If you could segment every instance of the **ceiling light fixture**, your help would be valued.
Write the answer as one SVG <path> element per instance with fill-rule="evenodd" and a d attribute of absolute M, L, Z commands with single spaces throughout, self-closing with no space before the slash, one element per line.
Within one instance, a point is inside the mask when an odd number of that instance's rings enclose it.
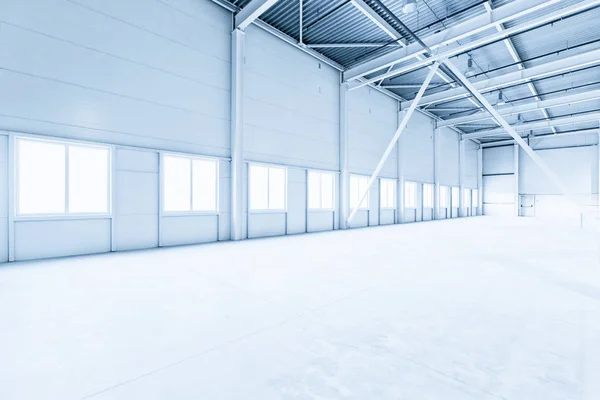
<path fill-rule="evenodd" d="M 467 77 L 471 76 L 475 74 L 475 69 L 473 66 L 473 61 L 471 55 L 469 55 L 467 63 L 467 67 L 465 71 L 465 74 Z"/>
<path fill-rule="evenodd" d="M 404 14 L 408 14 L 417 11 L 417 7 L 416 0 L 403 0 L 403 4 L 402 11 Z"/>
<path fill-rule="evenodd" d="M 504 101 L 502 90 L 500 90 L 498 96 L 498 100 L 496 104 L 497 106 L 501 106 L 506 104 L 505 99 Z"/>

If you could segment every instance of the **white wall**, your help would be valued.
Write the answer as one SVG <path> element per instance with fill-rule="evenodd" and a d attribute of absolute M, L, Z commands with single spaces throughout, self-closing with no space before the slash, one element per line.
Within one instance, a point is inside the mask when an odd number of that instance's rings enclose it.
<path fill-rule="evenodd" d="M 7 130 L 177 151 L 229 156 L 230 38 L 231 14 L 208 1 L 186 0 L 146 1 L 60 0 L 5 0 L 0 3 L 1 26 L 0 45 L 0 85 L 3 89 L 0 98 L 0 128 Z"/>
<path fill-rule="evenodd" d="M 402 151 L 404 174 L 406 180 L 411 181 L 430 183 L 434 183 L 434 169 L 433 165 L 434 155 L 433 141 L 434 121 L 425 115 L 417 112 L 416 111 L 413 115 L 400 139 Z"/>
<path fill-rule="evenodd" d="M 514 145 L 507 146 L 483 148 L 483 163 L 482 167 L 483 179 L 483 213 L 487 215 L 508 216 L 515 215 L 515 197 L 516 185 L 514 163 Z"/>
<path fill-rule="evenodd" d="M 560 136 L 536 139 L 531 139 L 530 144 L 532 148 L 562 180 L 570 195 L 583 205 L 598 205 L 599 168 L 598 149 L 598 135 Z M 518 165 L 518 184 L 519 204 L 533 204 L 534 210 L 521 210 L 519 214 L 551 219 L 555 222 L 568 222 L 572 224 L 579 224 L 580 210 L 567 200 L 557 187 L 523 150 L 519 148 Z M 514 204 L 516 187 L 514 161 L 514 145 L 499 147 L 485 148 L 483 152 L 484 210 L 486 214 L 505 214 L 516 215 Z"/>
<path fill-rule="evenodd" d="M 0 3 L 0 31 L 0 85 L 4 88 L 0 94 L 0 129 L 10 131 L 115 144 L 114 159 L 114 218 L 103 219 L 44 221 L 16 221 L 14 227 L 15 260 L 110 251 L 156 247 L 159 243 L 159 225 L 162 233 L 161 245 L 195 243 L 218 239 L 228 239 L 228 161 L 221 166 L 221 190 L 226 192 L 221 205 L 222 213 L 218 227 L 215 217 L 197 217 L 159 218 L 159 150 L 219 156 L 229 156 L 230 80 L 230 38 L 231 14 L 209 1 L 185 0 L 108 2 L 96 0 L 37 0 L 31 1 L 5 0 Z M 0 243 L 5 244 L 6 219 L 0 217 Z M 0 136 L 0 151 L 6 155 L 7 136 Z M 0 246 L 0 260 L 6 259 L 4 246 Z M 118 148 L 122 145 L 140 147 L 136 149 Z M 3 217 L 9 211 L 1 209 Z"/>
<path fill-rule="evenodd" d="M 8 220 L 9 212 L 8 199 L 9 193 L 8 186 L 9 188 L 8 161 L 8 137 L 0 135 L 0 262 L 4 262 L 8 261 Z"/>
<path fill-rule="evenodd" d="M 208 0 L 114 1 L 92 0 L 3 0 L 0 4 L 0 86 L 0 201 L 0 238 L 0 262 L 8 259 L 10 177 L 8 173 L 10 135 L 20 133 L 113 144 L 113 213 L 108 217 L 75 219 L 67 218 L 14 221 L 14 256 L 15 260 L 229 240 L 230 196 L 230 156 L 231 13 Z M 249 238 L 337 229 L 339 202 L 339 120 L 340 72 L 253 25 L 245 33 L 243 104 L 244 160 L 288 166 L 287 213 L 248 213 L 247 206 L 244 230 Z M 207 215 L 167 216 L 160 211 L 160 158 L 164 151 L 219 157 L 219 212 Z M 364 88 L 351 92 L 348 99 L 349 172 L 367 175 L 371 174 L 398 125 L 398 102 L 373 89 Z M 433 183 L 433 120 L 416 112 L 402 137 L 403 151 L 393 151 L 380 176 L 398 179 L 398 156 L 405 167 L 405 179 Z M 335 211 L 309 211 L 306 206 L 307 172 L 312 169 L 336 172 Z M 379 210 L 379 184 L 372 186 L 370 211 L 358 213 L 354 226 L 388 224 L 395 220 L 394 210 Z M 448 136 L 449 151 L 442 162 L 452 171 L 458 171 L 455 133 Z M 243 194 L 247 205 L 247 177 Z M 453 172 L 446 178 L 453 183 L 456 179 Z"/>

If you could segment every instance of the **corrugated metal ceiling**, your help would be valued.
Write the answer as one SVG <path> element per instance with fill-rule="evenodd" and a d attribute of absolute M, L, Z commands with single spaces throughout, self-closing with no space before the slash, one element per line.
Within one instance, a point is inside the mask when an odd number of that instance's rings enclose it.
<path fill-rule="evenodd" d="M 303 20 L 303 35 L 302 40 L 303 44 L 389 43 L 380 47 L 358 47 L 314 48 L 318 52 L 348 68 L 398 49 L 390 43 L 392 39 L 348 0 L 302 0 Z M 600 18 L 600 6 L 541 27 L 512 36 L 510 42 L 526 68 L 600 48 L 600 31 L 597 27 L 597 22 Z M 421 39 L 476 16 L 487 12 L 482 0 L 417 0 L 418 11 L 407 15 L 402 14 L 402 0 L 365 0 L 363 1 L 399 32 L 403 32 L 403 28 L 387 11 L 391 12 Z M 600 66 L 535 81 L 534 86 L 541 99 L 600 88 Z M 500 40 L 469 52 L 478 75 L 470 79 L 474 81 L 496 77 L 517 70 L 517 66 L 504 41 Z M 279 0 L 275 5 L 261 16 L 262 20 L 295 39 L 300 40 L 300 14 L 301 0 Z M 527 84 L 502 89 L 506 101 L 520 104 L 536 100 Z M 383 85 L 420 84 L 424 79 L 429 69 L 423 68 L 384 80 Z M 503 26 L 507 29 L 523 23 L 539 16 L 577 3 L 582 0 L 562 0 L 535 13 L 510 21 Z M 563 109 L 551 109 L 547 111 L 550 117 L 567 113 L 577 113 L 600 109 L 600 101 L 595 101 L 568 106 Z M 388 89 L 406 99 L 414 98 L 418 88 Z M 462 99 L 435 105 L 472 108 L 476 107 L 469 100 Z M 464 39 L 446 48 L 467 43 L 495 32 L 493 28 Z M 438 85 L 444 82 L 440 77 L 436 77 L 427 94 L 447 90 L 451 85 Z M 522 114 L 522 118 L 526 121 L 546 118 L 541 110 Z M 466 68 L 468 55 L 464 54 L 451 58 L 455 65 Z M 497 8 L 512 2 L 511 0 L 492 0 L 491 7 Z M 485 95 L 494 105 L 498 95 L 496 91 Z M 251 0 L 234 0 L 234 4 L 243 8 Z M 434 112 L 441 117 L 456 116 L 455 112 Z M 399 68 L 414 61 L 407 61 L 394 67 Z M 378 1 L 382 3 L 388 10 L 379 7 Z M 464 128 L 465 133 L 474 129 Z"/>

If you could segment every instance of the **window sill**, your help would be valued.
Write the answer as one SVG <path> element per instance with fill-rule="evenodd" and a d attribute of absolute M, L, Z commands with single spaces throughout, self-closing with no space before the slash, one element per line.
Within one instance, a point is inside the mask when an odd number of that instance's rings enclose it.
<path fill-rule="evenodd" d="M 281 210 L 250 210 L 249 209 L 248 214 L 287 214 L 288 211 L 284 209 L 279 209 Z"/>
<path fill-rule="evenodd" d="M 335 212 L 335 209 L 318 208 L 310 209 L 309 207 L 308 212 L 311 213 L 326 213 Z"/>
<path fill-rule="evenodd" d="M 46 215 L 40 214 L 34 215 L 19 215 L 14 217 L 15 222 L 42 221 L 53 221 L 76 220 L 82 220 L 105 219 L 109 219 L 113 218 L 113 214 L 50 214 Z"/>
<path fill-rule="evenodd" d="M 203 216 L 218 216 L 220 213 L 217 211 L 205 211 L 173 212 L 169 212 L 163 211 L 162 216 L 163 217 L 182 217 Z"/>

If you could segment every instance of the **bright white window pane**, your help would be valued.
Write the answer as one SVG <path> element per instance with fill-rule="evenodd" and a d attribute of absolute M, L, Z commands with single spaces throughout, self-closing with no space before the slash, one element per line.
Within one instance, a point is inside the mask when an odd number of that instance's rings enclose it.
<path fill-rule="evenodd" d="M 165 211 L 190 211 L 191 207 L 191 169 L 190 164 L 191 160 L 187 158 L 170 156 L 163 157 L 164 164 L 163 168 L 164 176 L 164 207 Z"/>
<path fill-rule="evenodd" d="M 68 176 L 69 182 L 69 197 L 68 212 L 77 213 L 107 213 L 109 210 L 108 193 L 109 173 L 109 150 L 105 148 L 101 148 L 78 146 L 69 146 L 68 159 L 69 157 L 69 172 Z"/>
<path fill-rule="evenodd" d="M 250 168 L 250 208 L 256 210 L 261 210 L 268 209 L 268 179 L 269 175 L 268 171 L 268 167 L 265 167 L 252 165 Z"/>
<path fill-rule="evenodd" d="M 448 208 L 448 187 L 444 186 L 440 186 L 440 201 L 439 199 L 440 207 L 443 208 Z"/>
<path fill-rule="evenodd" d="M 381 199 L 380 203 L 382 208 L 395 208 L 395 181 L 391 180 L 381 180 L 381 191 L 380 193 Z"/>
<path fill-rule="evenodd" d="M 478 207 L 478 190 L 473 190 L 472 193 L 472 207 Z"/>
<path fill-rule="evenodd" d="M 269 209 L 278 210 L 285 209 L 285 169 L 279 168 L 269 168 Z"/>
<path fill-rule="evenodd" d="M 321 208 L 321 174 L 314 172 L 309 172 L 308 179 L 308 190 L 309 208 L 316 209 Z"/>
<path fill-rule="evenodd" d="M 204 160 L 194 159 L 192 162 L 192 180 L 193 202 L 192 207 L 194 211 L 216 211 L 217 183 L 217 162 L 210 160 Z"/>
<path fill-rule="evenodd" d="M 462 189 L 464 190 L 463 194 L 464 200 L 464 207 L 470 207 L 471 203 L 471 190 L 469 189 Z"/>
<path fill-rule="evenodd" d="M 65 146 L 61 144 L 24 140 L 18 139 L 18 210 L 20 214 L 34 214 L 65 213 Z"/>
<path fill-rule="evenodd" d="M 429 184 L 424 184 L 423 187 L 423 207 L 426 208 L 433 208 L 433 185 Z"/>
<path fill-rule="evenodd" d="M 321 208 L 326 209 L 332 209 L 333 205 L 334 179 L 332 174 L 328 173 L 321 173 Z"/>
<path fill-rule="evenodd" d="M 452 197 L 451 199 L 452 207 L 454 208 L 458 208 L 459 206 L 459 188 L 455 187 L 452 187 L 451 192 Z"/>
<path fill-rule="evenodd" d="M 350 206 L 353 210 L 357 205 L 359 200 L 359 178 L 351 175 L 350 180 Z"/>
<path fill-rule="evenodd" d="M 359 190 L 357 202 L 361 199 L 359 198 L 364 194 L 367 189 L 368 181 L 368 179 L 360 176 L 359 181 Z M 365 197 L 361 203 L 360 204 L 360 208 L 364 209 L 369 207 L 369 203 L 370 193 L 367 193 Z"/>
<path fill-rule="evenodd" d="M 416 183 L 412 182 L 405 182 L 405 208 L 416 208 Z"/>
<path fill-rule="evenodd" d="M 386 208 L 387 206 L 387 192 L 388 188 L 387 185 L 387 181 L 381 180 L 380 181 L 380 207 L 382 208 Z"/>

